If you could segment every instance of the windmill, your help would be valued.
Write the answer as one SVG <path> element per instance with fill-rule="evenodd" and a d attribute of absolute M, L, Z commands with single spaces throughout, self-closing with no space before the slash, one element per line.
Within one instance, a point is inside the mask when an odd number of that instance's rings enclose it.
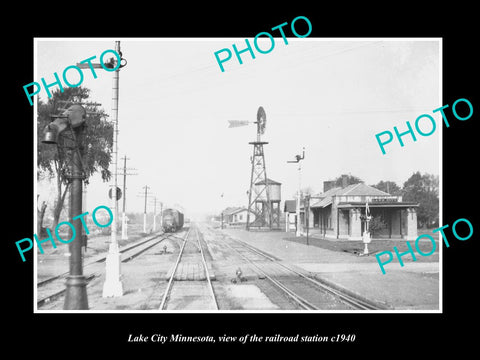
<path fill-rule="evenodd" d="M 270 200 L 270 195 L 269 180 L 267 176 L 264 151 L 263 145 L 269 144 L 261 140 L 261 136 L 264 135 L 266 127 L 266 114 L 264 109 L 260 106 L 257 112 L 257 121 L 235 120 L 229 120 L 229 128 L 249 125 L 252 123 L 257 125 L 257 134 L 256 141 L 249 142 L 253 147 L 253 155 L 251 158 L 252 169 L 251 167 L 250 187 L 248 193 L 248 206 L 246 228 L 248 231 L 252 227 L 261 227 L 268 226 L 271 230 L 274 220 L 279 226 L 279 216 L 276 216 L 276 219 L 272 219 L 272 203 Z M 255 219 L 251 222 L 251 214 L 255 214 Z"/>
<path fill-rule="evenodd" d="M 239 127 L 248 125 L 254 123 L 252 124 L 257 124 L 257 142 L 260 142 L 260 136 L 264 134 L 265 133 L 266 123 L 266 114 L 263 108 L 263 107 L 260 106 L 257 112 L 257 121 L 239 120 L 228 120 L 229 122 L 229 128 Z"/>

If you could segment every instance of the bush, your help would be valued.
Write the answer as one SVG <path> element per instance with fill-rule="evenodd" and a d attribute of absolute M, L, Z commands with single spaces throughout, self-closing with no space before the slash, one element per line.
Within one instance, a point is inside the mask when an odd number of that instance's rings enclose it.
<path fill-rule="evenodd" d="M 387 225 L 383 220 L 381 216 L 372 216 L 372 217 L 369 223 L 369 231 L 373 237 L 376 231 L 383 229 L 387 227 Z"/>

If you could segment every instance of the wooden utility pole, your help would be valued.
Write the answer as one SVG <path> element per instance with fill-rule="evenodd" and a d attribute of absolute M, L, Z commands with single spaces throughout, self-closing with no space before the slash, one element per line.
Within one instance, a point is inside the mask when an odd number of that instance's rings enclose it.
<path fill-rule="evenodd" d="M 148 190 L 151 188 L 146 185 L 141 189 L 145 189 L 144 196 L 144 208 L 143 225 L 143 230 L 145 234 L 147 231 L 146 227 L 147 221 L 147 204 Z"/>
<path fill-rule="evenodd" d="M 125 160 L 124 161 L 123 173 L 122 173 L 118 175 L 123 175 L 123 196 L 122 217 L 122 240 L 127 240 L 128 238 L 128 230 L 127 232 L 128 227 L 126 215 L 126 177 L 132 175 L 139 175 L 136 173 L 128 173 L 127 170 L 137 170 L 132 168 L 127 168 L 126 165 L 127 160 L 131 160 L 125 155 L 121 160 Z"/>

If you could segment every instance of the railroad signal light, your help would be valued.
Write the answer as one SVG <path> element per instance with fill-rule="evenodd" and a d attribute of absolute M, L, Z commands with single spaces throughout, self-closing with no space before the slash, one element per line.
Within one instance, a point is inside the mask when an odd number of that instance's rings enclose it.
<path fill-rule="evenodd" d="M 47 128 L 45 129 L 44 138 L 42 141 L 42 143 L 49 144 L 57 144 L 58 142 L 58 132 L 57 128 L 53 126 L 47 125 Z"/>
<path fill-rule="evenodd" d="M 116 187 L 116 201 L 120 200 L 122 196 L 122 190 L 118 187 Z M 110 188 L 108 194 L 110 199 L 112 199 L 112 188 Z"/>
<path fill-rule="evenodd" d="M 70 156 L 70 169 L 71 173 L 67 177 L 71 183 L 70 190 L 70 203 L 69 216 L 73 224 L 71 230 L 72 237 L 76 234 L 82 234 L 82 222 L 77 215 L 82 213 L 82 183 L 84 175 L 81 155 L 79 149 L 83 131 L 83 126 L 86 120 L 86 110 L 82 105 L 76 104 L 64 110 L 61 115 L 52 115 L 53 121 L 44 128 L 44 137 L 42 142 L 48 144 L 57 144 L 59 136 L 69 130 L 74 142 L 73 150 Z M 86 244 L 86 239 L 83 238 L 78 241 L 69 242 L 69 250 L 71 255 L 69 260 L 70 266 L 69 274 L 65 283 L 66 289 L 64 308 L 66 310 L 83 310 L 88 309 L 88 301 L 86 289 L 86 279 L 83 273 L 83 267 L 81 247 Z"/>

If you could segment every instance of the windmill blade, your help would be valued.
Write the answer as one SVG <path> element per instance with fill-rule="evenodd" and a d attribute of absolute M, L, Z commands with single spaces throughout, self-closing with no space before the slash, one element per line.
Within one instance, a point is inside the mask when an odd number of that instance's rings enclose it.
<path fill-rule="evenodd" d="M 257 115 L 258 133 L 263 135 L 265 133 L 266 121 L 266 114 L 264 108 L 261 106 L 258 108 Z"/>
<path fill-rule="evenodd" d="M 264 135 L 263 134 L 265 133 L 266 123 L 266 117 L 261 121 L 260 122 L 259 126 L 260 134 Z"/>
<path fill-rule="evenodd" d="M 244 120 L 228 120 L 229 124 L 229 128 L 239 127 L 249 125 L 247 124 L 251 123 L 251 122 Z"/>
<path fill-rule="evenodd" d="M 102 65 L 99 63 L 92 64 L 84 63 L 77 63 L 76 66 L 77 67 L 81 69 L 85 69 L 90 68 L 90 65 L 93 68 L 102 68 Z"/>

